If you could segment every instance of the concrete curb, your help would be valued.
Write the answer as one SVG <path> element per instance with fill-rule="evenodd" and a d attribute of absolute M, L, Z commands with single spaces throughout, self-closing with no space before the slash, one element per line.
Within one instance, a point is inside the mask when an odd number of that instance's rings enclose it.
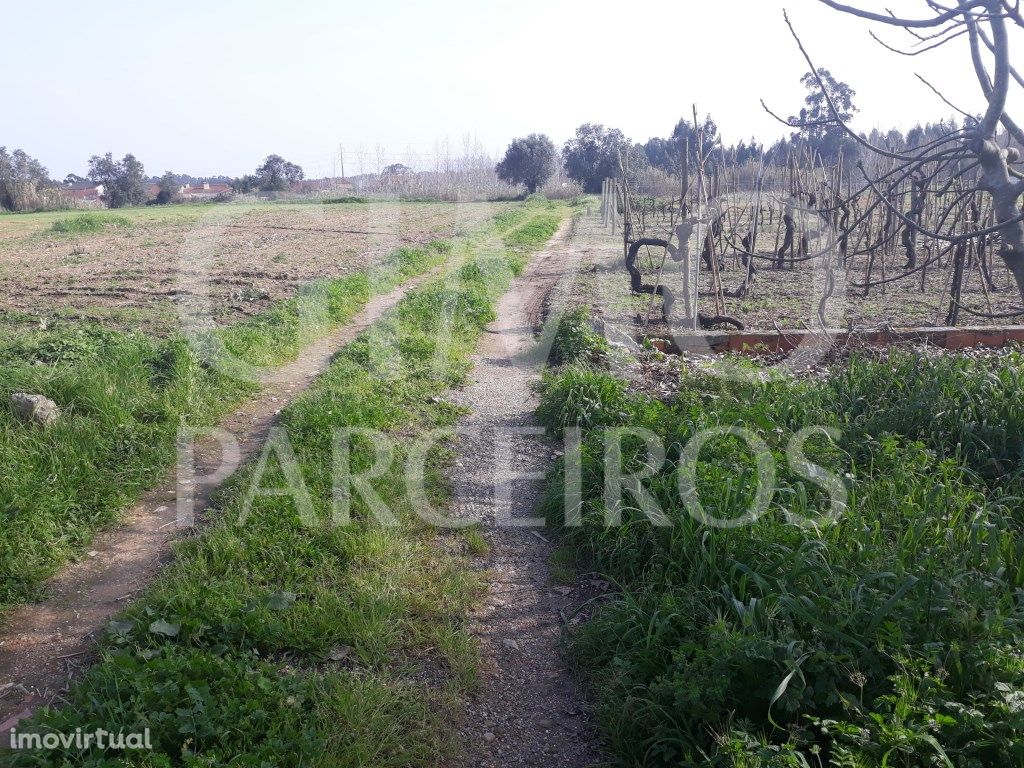
<path fill-rule="evenodd" d="M 840 347 L 849 344 L 883 347 L 901 343 L 923 343 L 946 349 L 962 349 L 976 347 L 1000 348 L 1012 343 L 1024 343 L 1024 325 L 1003 326 L 890 328 L 874 330 L 862 330 L 828 329 L 824 331 L 810 331 L 806 329 L 781 329 L 777 331 L 738 331 L 678 332 L 669 337 L 640 335 L 636 339 L 642 344 L 645 340 L 663 352 L 674 354 L 685 352 L 756 354 L 790 352 L 802 346 L 817 347 L 823 345 Z"/>

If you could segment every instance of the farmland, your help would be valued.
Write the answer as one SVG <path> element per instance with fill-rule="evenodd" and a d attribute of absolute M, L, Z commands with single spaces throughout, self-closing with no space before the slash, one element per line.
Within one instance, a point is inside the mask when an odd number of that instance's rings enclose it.
<path fill-rule="evenodd" d="M 231 324 L 265 310 L 272 302 L 293 296 L 298 288 L 316 279 L 339 277 L 372 269 L 388 253 L 401 246 L 415 246 L 451 237 L 457 230 L 470 230 L 509 204 L 381 203 L 292 204 L 280 203 L 233 204 L 229 206 L 189 205 L 132 209 L 122 212 L 62 212 L 6 216 L 0 219 L 0 288 L 5 293 L 4 322 L 20 319 L 33 324 L 45 319 L 94 321 L 109 327 L 143 329 L 155 335 L 168 335 L 178 328 L 177 304 L 189 298 L 197 247 L 203 246 L 204 288 L 215 308 L 214 317 L 219 324 Z"/>
<path fill-rule="evenodd" d="M 458 558 L 440 555 L 430 544 L 430 531 L 417 525 L 397 482 L 385 483 L 383 493 L 408 524 L 397 529 L 369 524 L 308 529 L 294 510 L 283 518 L 278 503 L 260 504 L 245 527 L 235 521 L 248 479 L 236 477 L 201 537 L 180 548 L 176 562 L 130 611 L 110 625 L 102 659 L 70 694 L 94 705 L 40 715 L 42 728 L 89 728 L 98 723 L 126 722 L 142 711 L 163 735 L 155 748 L 159 754 L 178 755 L 180 729 L 194 718 L 181 707 L 187 699 L 205 713 L 190 731 L 191 750 L 212 761 L 228 755 L 249 760 L 274 759 L 276 765 L 304 765 L 317 758 L 351 764 L 406 765 L 452 747 L 437 722 L 449 694 L 470 683 L 474 673 L 473 651 L 460 629 L 459 615 L 466 610 L 475 587 Z M 524 208 L 502 216 L 485 231 L 456 242 L 455 257 L 445 273 L 410 294 L 376 331 L 402 340 L 408 350 L 394 387 L 380 390 L 366 356 L 369 337 L 362 337 L 334 361 L 325 375 L 282 416 L 290 431 L 306 435 L 295 444 L 303 472 L 317 490 L 314 503 L 320 514 L 330 514 L 330 459 L 321 448 L 338 425 L 410 432 L 451 423 L 458 413 L 436 397 L 463 377 L 469 351 L 493 302 L 529 255 L 551 236 L 566 211 L 555 205 Z M 452 670 L 443 690 L 433 690 L 414 680 L 423 656 Z M 445 304 L 459 308 L 452 318 L 453 337 L 439 371 L 433 361 Z M 430 493 L 435 500 L 443 491 L 440 454 L 430 458 Z M 291 661 L 281 667 L 258 660 L 260 656 L 287 656 Z M 277 736 L 269 739 L 258 720 L 268 717 Z M 198 690 L 186 681 L 198 673 L 205 679 Z M 344 670 L 355 663 L 364 672 L 357 678 Z M 128 707 L 118 690 L 133 689 Z M 286 755 L 278 751 L 279 743 L 290 744 Z M 27 765 L 51 764 L 28 758 Z M 363 448 L 353 460 L 365 461 Z"/>
<path fill-rule="evenodd" d="M 835 168 L 799 168 L 794 160 L 787 173 L 774 169 L 716 163 L 713 197 L 706 197 L 704 175 L 672 197 L 638 179 L 610 185 L 602 197 L 603 228 L 622 237 L 626 270 L 636 269 L 632 293 L 648 295 L 647 301 L 633 301 L 640 325 L 666 331 L 671 327 L 694 327 L 693 313 L 732 318 L 729 327 L 768 328 L 859 328 L 1002 324 L 1017 316 L 1019 292 L 1013 271 L 997 257 L 983 225 L 989 216 L 977 191 L 952 196 L 945 190 L 960 180 L 954 175 L 935 179 L 931 187 L 897 178 L 883 195 L 876 190 L 851 192 L 837 181 L 842 172 L 841 159 Z M 672 296 L 664 308 L 649 296 Z"/>
<path fill-rule="evenodd" d="M 837 764 L 872 765 L 890 755 L 1009 765 L 1021 759 L 1013 692 L 1023 683 L 1017 646 L 1024 620 L 1012 595 L 1020 586 L 1021 409 L 1016 384 L 1024 368 L 1015 350 L 954 354 L 916 348 L 854 352 L 792 379 L 754 362 L 733 361 L 746 376 L 720 378 L 702 358 L 679 360 L 621 342 L 657 329 L 658 302 L 631 293 L 619 236 L 602 225 L 594 198 L 568 204 L 540 201 L 485 207 L 418 235 L 424 243 L 381 254 L 370 269 L 315 275 L 333 306 L 327 325 L 292 333 L 308 283 L 263 304 L 261 312 L 237 311 L 215 332 L 261 365 L 286 361 L 365 302 L 409 277 L 439 270 L 354 342 L 280 414 L 313 506 L 267 496 L 250 508 L 249 489 L 288 483 L 287 464 L 268 473 L 252 461 L 225 483 L 198 532 L 178 545 L 172 562 L 104 627 L 97 662 L 84 667 L 65 697 L 83 706 L 39 710 L 25 727 L 60 731 L 128 726 L 139 712 L 159 735 L 156 753 L 169 757 L 181 748 L 174 732 L 190 728 L 189 747 L 216 764 L 230 755 L 263 760 L 279 743 L 240 723 L 266 716 L 291 756 L 275 764 L 359 764 L 424 766 L 467 750 L 501 679 L 534 650 L 533 629 L 509 639 L 498 610 L 498 639 L 482 639 L 472 621 L 491 574 L 547 546 L 569 661 L 584 686 L 604 752 L 625 765 L 799 765 L 800 756 L 821 754 Z M 7 548 L 7 608 L 46 596 L 45 577 L 74 556 L 164 470 L 177 419 L 211 424 L 256 388 L 198 364 L 171 331 L 134 332 L 116 322 L 94 325 L 53 315 L 45 330 L 22 320 L 7 347 L 8 388 L 30 384 L 66 405 L 68 423 L 49 430 L 50 445 L 10 424 L 8 444 L 41 479 L 59 466 L 89 465 L 44 496 L 9 496 L 8 507 L 31 510 Z M 542 303 L 555 325 L 536 418 L 558 442 L 568 427 L 581 427 L 581 526 L 565 526 L 566 462 L 559 459 L 545 481 L 543 538 L 477 526 L 442 534 L 421 519 L 401 472 L 418 434 L 455 429 L 467 408 L 446 392 L 478 376 L 513 394 L 499 357 L 472 373 L 472 353 L 506 286 L 569 218 L 566 240 L 542 264 L 548 288 L 525 297 L 528 327 Z M 352 496 L 353 525 L 309 528 L 307 518 L 332 515 L 330 434 L 340 426 L 373 429 L 393 440 L 400 457 L 374 485 L 403 526 L 379 526 L 365 496 Z M 459 437 L 424 455 L 427 504 L 466 504 L 451 467 L 481 449 Z M 638 471 L 663 523 L 628 488 L 618 506 L 608 501 L 607 439 L 620 428 L 622 473 Z M 598 749 L 583 730 L 544 750 L 580 761 Z M 380 346 L 403 350 L 386 388 L 378 386 Z M 538 693 L 532 691 L 505 715 L 530 727 Z M 368 467 L 379 447 L 355 445 L 349 460 Z M 719 429 L 695 457 L 681 452 L 694 436 Z M 729 525 L 762 499 L 766 481 L 769 500 L 749 524 Z M 54 755 L 21 755 L 19 765 L 55 765 Z M 649 456 L 645 433 L 666 446 L 661 463 Z M 44 219 L 26 243 L 59 236 Z M 680 468 L 689 467 L 696 496 L 680 491 Z M 130 211 L 132 238 L 150 213 Z M 280 207 L 245 214 L 280 222 Z M 506 400 L 489 404 L 498 420 L 509 419 Z M 792 458 L 796 436 L 813 470 Z M 171 375 L 154 388 L 153 360 Z M 43 487 L 25 473 L 10 488 Z M 106 229 L 82 239 L 119 237 Z M 218 684 L 203 687 L 190 669 Z"/>
<path fill-rule="evenodd" d="M 1013 47 L 1024 43 L 1024 14 L 1015 0 L 873 0 L 635 3 L 615 9 L 559 1 L 529 5 L 256 3 L 180 3 L 119 9 L 16 3 L 5 9 L 5 122 L 0 151 L 0 767 L 53 768 L 1024 768 L 1024 121 L 1016 116 L 1024 85 Z"/>
<path fill-rule="evenodd" d="M 9 328 L 0 350 L 0 380 L 5 393 L 27 390 L 55 397 L 68 413 L 59 426 L 42 435 L 20 429 L 8 415 L 0 439 L 9 465 L 1 497 L 9 519 L 0 538 L 0 606 L 10 606 L 36 594 L 41 582 L 68 558 L 79 555 L 98 529 L 115 521 L 137 495 L 162 477 L 173 460 L 174 437 L 182 418 L 198 426 L 216 423 L 234 405 L 254 395 L 259 383 L 240 381 L 199 359 L 183 338 L 172 297 L 140 288 L 140 280 L 123 277 L 135 264 L 124 256 L 140 241 L 162 232 L 169 242 L 197 225 L 200 210 L 185 209 L 156 218 L 146 209 L 119 214 L 112 225 L 99 215 L 100 232 L 73 237 L 79 245 L 69 245 L 63 233 L 52 233 L 53 222 L 68 219 L 47 214 L 11 218 L 20 226 L 37 230 L 7 239 L 9 247 L 92 249 L 96 260 L 83 269 L 109 289 L 77 292 L 78 306 L 67 303 L 64 290 L 46 289 L 56 278 L 42 269 L 11 281 L 23 287 L 38 278 L 30 293 L 14 293 L 13 301 L 31 299 L 32 315 L 17 309 L 3 314 Z M 303 348 L 350 319 L 370 298 L 447 261 L 453 232 L 477 232 L 496 217 L 522 215 L 508 206 L 470 205 L 458 213 L 450 206 L 422 204 L 391 205 L 392 224 L 405 217 L 422 229 L 406 228 L 391 251 L 359 251 L 367 236 L 337 230 L 367 225 L 368 206 L 342 206 L 333 232 L 306 228 L 313 206 L 248 208 L 238 214 L 272 226 L 288 226 L 287 233 L 263 251 L 237 239 L 229 241 L 235 248 L 269 257 L 300 246 L 309 260 L 291 259 L 292 285 L 265 272 L 259 279 L 238 252 L 224 251 L 212 282 L 222 290 L 235 286 L 276 285 L 260 302 L 223 305 L 239 307 L 217 333 L 226 350 L 256 365 L 280 365 L 294 359 Z M 144 262 L 145 268 L 171 282 L 177 280 L 167 244 L 159 257 Z M 61 284 L 88 288 L 89 280 L 64 274 Z M 312 320 L 303 313 L 304 301 L 323 313 Z M 273 240 L 257 228 L 247 236 L 265 243 Z"/>

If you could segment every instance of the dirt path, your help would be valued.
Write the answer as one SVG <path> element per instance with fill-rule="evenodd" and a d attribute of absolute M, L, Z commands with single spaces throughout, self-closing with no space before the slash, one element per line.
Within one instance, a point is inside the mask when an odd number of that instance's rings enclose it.
<path fill-rule="evenodd" d="M 174 479 L 144 494 L 139 503 L 125 514 L 126 524 L 96 536 L 87 557 L 67 567 L 47 584 L 46 600 L 17 609 L 0 623 L 0 733 L 5 732 L 35 709 L 50 702 L 58 702 L 77 672 L 92 663 L 95 638 L 106 622 L 152 581 L 169 557 L 171 543 L 190 531 L 177 525 L 177 483 Z M 242 462 L 259 450 L 278 413 L 300 394 L 329 365 L 334 355 L 401 300 L 407 293 L 439 270 L 410 281 L 387 294 L 374 297 L 347 325 L 306 349 L 296 361 L 272 372 L 258 396 L 240 407 L 219 426 L 237 439 Z M 194 496 L 197 517 L 208 507 L 210 496 L 225 478 L 203 481 L 221 466 L 221 451 L 218 443 L 200 440 L 196 443 Z"/>
<path fill-rule="evenodd" d="M 534 331 L 541 325 L 544 302 L 554 292 L 552 305 L 559 306 L 558 292 L 566 289 L 576 270 L 580 252 L 570 243 L 568 222 L 514 283 L 498 305 L 497 316 L 474 357 L 473 383 L 453 398 L 473 411 L 459 424 L 458 456 L 454 473 L 456 516 L 481 519 L 491 550 L 482 562 L 490 591 L 470 628 L 480 642 L 482 657 L 480 688 L 469 702 L 462 729 L 466 766 L 554 766 L 576 768 L 601 763 L 596 737 L 589 725 L 582 694 L 560 656 L 560 610 L 568 607 L 574 598 L 552 583 L 549 562 L 553 548 L 542 528 L 511 527 L 531 516 L 544 488 L 541 479 L 515 479 L 525 474 L 544 473 L 559 447 L 542 437 L 534 419 L 540 363 L 524 361 L 524 354 L 534 346 Z M 500 469 L 494 459 L 496 437 L 503 432 L 531 427 L 535 434 L 515 436 L 507 469 Z M 507 504 L 496 500 L 493 488 L 514 480 Z"/>

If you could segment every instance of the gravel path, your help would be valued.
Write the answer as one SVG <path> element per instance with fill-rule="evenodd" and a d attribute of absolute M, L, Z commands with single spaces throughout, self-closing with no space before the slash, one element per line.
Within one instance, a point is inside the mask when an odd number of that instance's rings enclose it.
<path fill-rule="evenodd" d="M 480 519 L 491 549 L 481 562 L 490 589 L 470 628 L 480 642 L 482 661 L 479 688 L 469 701 L 462 731 L 465 748 L 464 766 L 555 766 L 571 768 L 601 764 L 602 760 L 581 691 L 560 657 L 560 609 L 568 608 L 573 598 L 552 583 L 548 560 L 554 548 L 542 527 L 523 527 L 524 520 L 531 517 L 544 489 L 541 478 L 523 479 L 523 475 L 542 474 L 548 468 L 559 447 L 542 436 L 533 417 L 541 364 L 524 360 L 524 354 L 534 346 L 534 332 L 542 322 L 543 307 L 550 294 L 555 307 L 575 274 L 580 255 L 570 242 L 571 222 L 566 223 L 500 301 L 496 319 L 477 350 L 471 384 L 453 398 L 473 411 L 461 421 L 454 475 L 456 516 Z M 519 431 L 512 439 L 508 462 L 495 461 L 495 448 L 510 431 Z M 509 491 L 503 503 L 493 489 L 504 486 Z"/>

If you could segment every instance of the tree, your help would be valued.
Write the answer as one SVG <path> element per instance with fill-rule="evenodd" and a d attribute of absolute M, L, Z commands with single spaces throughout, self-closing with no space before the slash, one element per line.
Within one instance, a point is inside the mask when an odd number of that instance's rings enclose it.
<path fill-rule="evenodd" d="M 121 161 L 114 161 L 112 153 L 108 152 L 103 157 L 97 156 L 90 157 L 88 175 L 91 182 L 104 185 L 104 198 L 110 208 L 118 208 L 126 206 L 145 204 L 148 198 L 147 182 L 143 164 L 132 154 L 126 154 Z"/>
<path fill-rule="evenodd" d="M 716 122 L 708 115 L 698 131 L 695 127 L 692 119 L 682 118 L 678 121 L 668 138 L 651 138 L 644 146 L 644 152 L 650 164 L 670 174 L 679 174 L 681 170 L 681 159 L 687 151 L 691 168 L 696 164 L 699 152 L 711 165 L 719 160 L 716 151 L 721 144 Z"/>
<path fill-rule="evenodd" d="M 562 154 L 566 173 L 570 178 L 580 183 L 586 192 L 593 193 L 600 192 L 603 180 L 619 174 L 619 152 L 628 152 L 630 143 L 619 129 L 607 129 L 603 125 L 586 123 L 577 128 L 575 137 L 565 143 Z"/>
<path fill-rule="evenodd" d="M 231 183 L 232 189 L 239 194 L 249 194 L 254 192 L 259 189 L 259 180 L 254 174 L 247 174 L 235 179 Z"/>
<path fill-rule="evenodd" d="M 159 190 L 156 199 L 157 204 L 167 204 L 179 201 L 181 194 L 181 181 L 177 175 L 170 171 L 166 171 L 158 182 Z"/>
<path fill-rule="evenodd" d="M 803 126 L 799 132 L 793 135 L 794 141 L 802 139 L 826 161 L 836 161 L 841 154 L 848 159 L 857 154 L 856 142 L 846 135 L 843 129 L 835 123 L 835 119 L 847 123 L 858 110 L 853 101 L 857 92 L 847 84 L 838 80 L 826 68 L 817 68 L 816 73 L 808 72 L 801 79 L 801 83 L 809 91 L 804 101 L 805 105 L 798 115 L 790 118 L 791 123 Z"/>
<path fill-rule="evenodd" d="M 28 156 L 21 148 L 9 153 L 5 147 L 0 147 L 0 208 L 12 211 L 27 211 L 41 206 L 44 189 L 50 185 L 47 169 L 37 160 Z"/>
<path fill-rule="evenodd" d="M 694 124 L 693 119 L 681 118 L 677 123 L 671 136 L 675 149 L 675 157 L 677 163 L 687 147 L 689 151 L 689 161 L 692 168 L 698 161 L 699 157 L 705 158 L 711 166 L 720 160 L 716 151 L 720 147 L 721 141 L 716 123 L 709 114 L 703 122 L 698 128 Z"/>
<path fill-rule="evenodd" d="M 732 151 L 735 161 L 740 164 L 759 160 L 765 151 L 763 145 L 758 144 L 755 137 L 751 137 L 750 144 L 741 141 Z"/>
<path fill-rule="evenodd" d="M 891 169 L 873 179 L 862 165 L 859 169 L 873 198 L 905 226 L 911 226 L 952 252 L 960 267 L 970 240 L 998 234 L 998 253 L 1014 278 L 1020 294 L 1024 299 L 1024 223 L 1019 202 L 1024 192 L 1024 176 L 1013 166 L 1021 160 L 1020 146 L 1024 146 L 1024 128 L 1006 111 L 1011 82 L 1021 83 L 1021 78 L 1010 62 L 1011 28 L 1024 29 L 1024 17 L 1016 6 L 1003 0 L 961 0 L 950 8 L 938 2 L 928 2 L 929 12 L 922 17 L 908 18 L 851 7 L 835 0 L 820 0 L 824 4 L 843 13 L 909 32 L 913 45 L 923 40 L 937 40 L 930 47 L 942 47 L 966 33 L 970 49 L 970 64 L 964 63 L 968 71 L 973 70 L 982 98 L 977 115 L 966 115 L 963 129 L 952 126 L 938 138 L 907 152 L 894 152 L 859 138 L 846 124 L 844 105 L 835 101 L 821 69 L 816 69 L 795 30 L 786 18 L 795 41 L 811 70 L 828 109 L 821 115 L 836 130 L 859 142 L 866 151 L 885 158 Z M 937 199 L 939 226 L 929 231 L 895 207 L 889 199 L 903 181 L 910 178 L 925 188 L 949 167 L 969 193 Z M 995 225 L 984 229 L 971 208 L 977 205 L 976 197 L 990 201 Z M 964 270 L 954 271 L 947 322 L 954 322 L 960 305 L 959 285 Z M 998 132 L 1003 129 L 1018 146 L 1003 147 Z M 946 222 L 947 231 L 942 231 L 942 222 Z M 984 311 L 971 311 L 984 317 Z"/>
<path fill-rule="evenodd" d="M 669 173 L 677 173 L 679 165 L 678 159 L 679 155 L 674 143 L 670 138 L 651 137 L 644 146 L 644 151 L 650 165 Z"/>
<path fill-rule="evenodd" d="M 290 189 L 292 185 L 304 178 L 304 172 L 301 167 L 288 161 L 275 153 L 266 158 L 262 165 L 256 169 L 255 175 L 260 191 L 282 191 Z"/>
<path fill-rule="evenodd" d="M 555 173 L 557 162 L 557 149 L 548 136 L 534 133 L 522 138 L 516 138 L 510 143 L 502 160 L 497 165 L 495 169 L 498 177 L 510 184 L 526 186 L 528 193 L 532 194 Z"/>

